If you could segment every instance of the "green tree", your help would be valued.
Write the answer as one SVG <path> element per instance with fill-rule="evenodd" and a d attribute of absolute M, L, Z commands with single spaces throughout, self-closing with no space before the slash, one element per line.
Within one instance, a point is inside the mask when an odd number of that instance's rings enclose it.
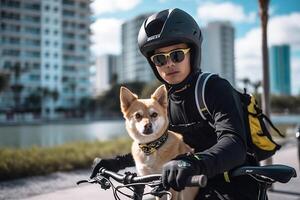
<path fill-rule="evenodd" d="M 24 84 L 23 86 L 20 82 L 20 80 L 22 73 L 26 71 L 26 69 L 23 69 L 20 64 L 21 63 L 17 63 L 12 67 L 10 69 L 10 73 L 12 73 L 14 78 L 14 82 L 10 87 L 14 95 L 14 99 L 15 107 L 16 108 L 18 109 L 20 106 L 21 94 L 24 88 Z"/>
<path fill-rule="evenodd" d="M 8 87 L 9 83 L 9 75 L 8 73 L 0 72 L 0 93 L 6 89 Z"/>
<path fill-rule="evenodd" d="M 149 84 L 145 85 L 145 87 L 143 89 L 141 93 L 141 98 L 150 98 L 151 94 L 153 94 L 154 91 L 161 85 L 163 84 L 157 80 L 155 80 L 155 81 Z"/>
<path fill-rule="evenodd" d="M 131 83 L 117 84 L 113 85 L 109 90 L 105 92 L 101 95 L 96 98 L 97 106 L 97 107 L 101 108 L 102 112 L 107 116 L 108 115 L 121 115 L 120 108 L 120 103 L 119 99 L 120 87 L 123 86 L 127 87 L 129 89 L 136 94 L 140 96 L 145 84 L 144 82 L 129 82 Z"/>

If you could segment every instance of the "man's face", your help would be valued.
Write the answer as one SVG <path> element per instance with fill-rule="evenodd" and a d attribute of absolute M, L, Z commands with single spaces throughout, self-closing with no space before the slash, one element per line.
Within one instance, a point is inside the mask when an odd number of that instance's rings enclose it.
<path fill-rule="evenodd" d="M 160 76 L 169 84 L 177 84 L 181 82 L 188 76 L 191 71 L 190 60 L 190 52 L 186 50 L 183 61 L 177 62 L 173 62 L 169 55 L 166 63 L 160 66 L 156 65 L 156 68 Z M 155 50 L 154 55 L 162 53 L 168 53 L 178 49 L 188 49 L 188 45 L 184 43 L 179 43 L 181 44 L 177 44 L 165 47 L 160 48 Z"/>

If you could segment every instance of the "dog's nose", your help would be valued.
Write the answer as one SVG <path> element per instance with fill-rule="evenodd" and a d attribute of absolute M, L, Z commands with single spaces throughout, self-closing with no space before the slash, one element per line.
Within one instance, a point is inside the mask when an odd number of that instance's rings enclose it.
<path fill-rule="evenodd" d="M 152 124 L 150 123 L 148 123 L 144 125 L 144 132 L 142 133 L 147 134 L 151 134 L 153 132 L 152 129 Z"/>

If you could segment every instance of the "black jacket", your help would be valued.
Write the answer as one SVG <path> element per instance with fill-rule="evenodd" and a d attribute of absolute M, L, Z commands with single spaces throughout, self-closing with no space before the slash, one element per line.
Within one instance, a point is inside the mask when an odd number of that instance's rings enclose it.
<path fill-rule="evenodd" d="M 195 84 L 200 73 L 195 73 L 185 88 L 185 89 L 178 92 L 170 90 L 169 95 L 169 107 L 170 129 L 183 135 L 184 141 L 192 147 L 198 155 L 200 155 L 203 172 L 210 177 L 211 177 L 229 170 L 245 163 L 246 159 L 247 145 L 245 133 L 243 125 L 243 121 L 239 115 L 237 106 L 239 105 L 234 98 L 234 90 L 228 81 L 219 77 L 212 78 L 207 82 L 205 92 L 205 100 L 208 109 L 212 115 L 215 129 L 211 127 L 208 122 L 203 120 L 197 108 L 195 100 Z"/>

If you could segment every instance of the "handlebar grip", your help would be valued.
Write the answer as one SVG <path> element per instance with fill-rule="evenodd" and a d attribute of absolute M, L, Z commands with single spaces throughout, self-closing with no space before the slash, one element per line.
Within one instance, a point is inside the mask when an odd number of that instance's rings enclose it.
<path fill-rule="evenodd" d="M 188 178 L 186 185 L 188 187 L 205 187 L 207 184 L 207 176 L 205 175 L 195 175 L 197 176 L 192 176 Z"/>

